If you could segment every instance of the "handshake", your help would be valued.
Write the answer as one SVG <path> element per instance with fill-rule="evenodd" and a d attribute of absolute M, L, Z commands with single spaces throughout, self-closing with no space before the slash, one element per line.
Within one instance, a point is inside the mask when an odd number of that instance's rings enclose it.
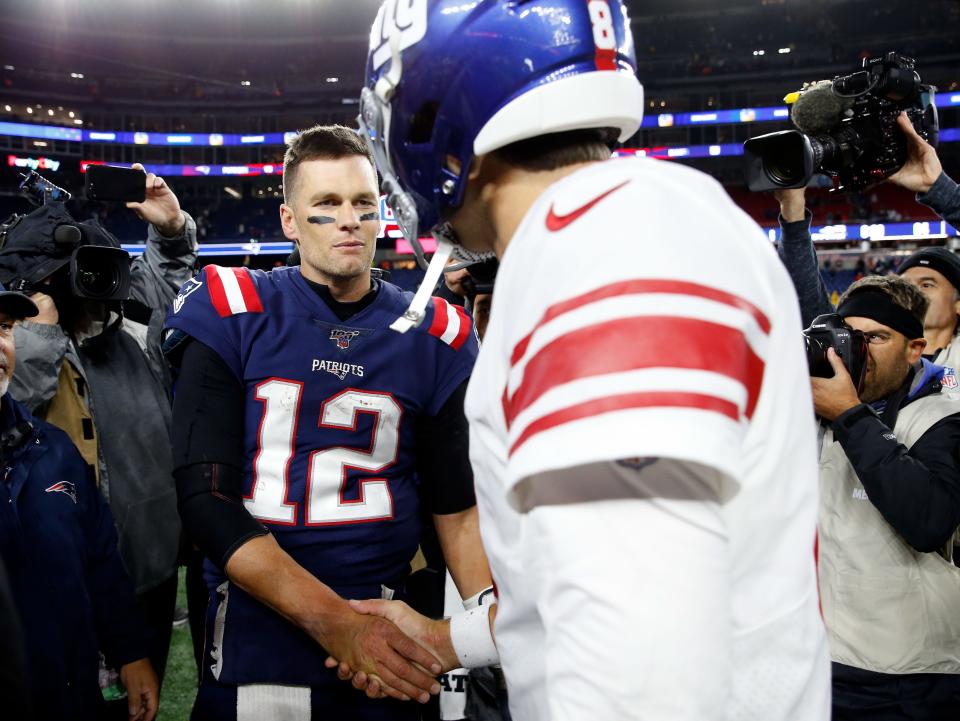
<path fill-rule="evenodd" d="M 491 654 L 492 625 L 497 606 L 487 606 L 472 610 L 458 618 L 460 645 L 460 654 L 454 646 L 450 619 L 434 620 L 419 614 L 402 601 L 374 600 L 349 600 L 353 618 L 339 628 L 332 638 L 322 642 L 330 654 L 324 663 L 328 669 L 336 669 L 338 678 L 351 684 L 372 699 L 390 697 L 404 701 L 414 699 L 424 704 L 441 690 L 434 676 L 458 667 L 488 665 L 497 661 Z M 468 618 L 470 629 L 461 619 Z M 479 644 L 472 636 L 480 635 Z"/>

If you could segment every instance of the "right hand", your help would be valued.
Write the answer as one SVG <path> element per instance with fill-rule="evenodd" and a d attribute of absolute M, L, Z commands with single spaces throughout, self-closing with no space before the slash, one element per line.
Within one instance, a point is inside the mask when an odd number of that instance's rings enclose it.
<path fill-rule="evenodd" d="M 401 700 L 415 699 L 425 704 L 431 695 L 439 694 L 441 688 L 432 675 L 441 673 L 441 665 L 433 654 L 401 631 L 393 622 L 379 616 L 365 615 L 349 609 L 339 624 L 321 638 L 315 634 L 329 654 L 341 661 L 354 671 L 363 672 L 366 676 L 379 679 L 382 690 L 388 695 Z"/>
<path fill-rule="evenodd" d="M 784 221 L 789 223 L 799 221 L 805 219 L 805 188 L 799 188 L 797 189 L 780 189 L 773 192 L 774 196 L 780 204 L 780 213 Z"/>
<path fill-rule="evenodd" d="M 917 133 L 905 112 L 901 112 L 898 118 L 898 125 L 906 137 L 908 154 L 905 164 L 895 173 L 888 178 L 889 182 L 900 186 L 915 193 L 927 193 L 942 173 L 942 166 L 935 149 Z"/>
<path fill-rule="evenodd" d="M 431 619 L 420 614 L 401 601 L 389 601 L 373 599 L 364 601 L 350 600 L 351 607 L 360 613 L 380 616 L 389 620 L 422 646 L 429 648 L 441 663 L 443 671 L 448 671 L 461 665 L 451 642 L 449 627 L 449 621 Z M 338 677 L 342 680 L 350 680 L 355 688 L 365 691 L 370 698 L 379 698 L 382 694 L 380 679 L 370 676 L 351 664 L 345 659 L 332 654 L 326 661 L 327 668 L 337 668 Z"/>
<path fill-rule="evenodd" d="M 38 315 L 27 319 L 31 322 L 53 325 L 59 324 L 59 315 L 54 301 L 52 297 L 41 292 L 37 292 L 30 295 L 31 300 L 37 305 L 39 311 Z"/>

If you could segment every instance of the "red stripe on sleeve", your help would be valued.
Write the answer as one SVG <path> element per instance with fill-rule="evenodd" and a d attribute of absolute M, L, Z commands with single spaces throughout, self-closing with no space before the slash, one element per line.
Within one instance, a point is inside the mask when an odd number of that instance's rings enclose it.
<path fill-rule="evenodd" d="M 508 455 L 512 455 L 525 443 L 537 434 L 567 423 L 614 411 L 645 408 L 686 408 L 718 413 L 735 421 L 739 419 L 738 409 L 734 404 L 724 399 L 702 394 L 658 391 L 633 393 L 603 397 L 545 415 L 527 426 L 510 448 Z"/>
<path fill-rule="evenodd" d="M 460 320 L 460 325 L 458 333 L 454 340 L 450 344 L 453 349 L 458 351 L 466 341 L 471 330 L 471 319 L 461 306 L 453 306 Z"/>
<path fill-rule="evenodd" d="M 548 343 L 526 365 L 520 385 L 505 404 L 508 429 L 520 413 L 551 389 L 574 380 L 607 374 L 649 368 L 670 368 L 712 371 L 729 377 L 745 386 L 749 396 L 745 416 L 752 417 L 763 379 L 764 363 L 752 350 L 743 334 L 737 329 L 704 320 L 666 316 L 634 316 L 574 330 Z"/>
<path fill-rule="evenodd" d="M 245 268 L 236 267 L 231 269 L 236 277 L 247 312 L 263 312 L 263 307 L 255 286 L 248 272 Z"/>
<path fill-rule="evenodd" d="M 769 319 L 759 308 L 743 298 L 715 288 L 691 282 L 666 279 L 634 279 L 610 284 L 557 303 L 549 307 L 535 328 L 515 346 L 511 356 L 511 365 L 515 365 L 525 354 L 532 336 L 540 326 L 566 313 L 588 304 L 612 297 L 635 294 L 653 293 L 689 295 L 721 303 L 741 310 L 751 315 L 765 334 L 770 333 L 771 327 Z"/>
<path fill-rule="evenodd" d="M 440 338 L 446 331 L 449 321 L 447 314 L 447 302 L 441 298 L 433 296 L 432 300 L 434 308 L 434 313 L 431 325 L 428 331 L 430 335 Z"/>
<path fill-rule="evenodd" d="M 228 317 L 232 315 L 232 311 L 230 307 L 222 281 L 215 265 L 209 265 L 204 270 L 209 290 L 210 299 L 213 305 L 220 317 Z"/>

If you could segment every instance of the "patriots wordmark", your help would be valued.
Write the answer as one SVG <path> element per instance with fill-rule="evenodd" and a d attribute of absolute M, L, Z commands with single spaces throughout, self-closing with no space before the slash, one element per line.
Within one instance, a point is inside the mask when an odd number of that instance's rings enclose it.
<path fill-rule="evenodd" d="M 332 373 L 342 380 L 349 374 L 359 377 L 364 377 L 364 369 L 362 365 L 357 365 L 327 360 L 313 359 L 311 371 L 326 371 Z"/>

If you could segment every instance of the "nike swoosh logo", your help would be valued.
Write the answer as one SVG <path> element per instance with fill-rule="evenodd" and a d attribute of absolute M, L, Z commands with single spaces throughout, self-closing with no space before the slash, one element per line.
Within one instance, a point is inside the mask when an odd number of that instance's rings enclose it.
<path fill-rule="evenodd" d="M 608 190 L 579 208 L 571 212 L 564 215 L 557 215 L 552 205 L 546 218 L 546 226 L 549 231 L 556 232 L 561 230 L 576 220 L 590 210 L 595 205 L 614 192 L 626 185 L 631 181 L 627 180 Z"/>

